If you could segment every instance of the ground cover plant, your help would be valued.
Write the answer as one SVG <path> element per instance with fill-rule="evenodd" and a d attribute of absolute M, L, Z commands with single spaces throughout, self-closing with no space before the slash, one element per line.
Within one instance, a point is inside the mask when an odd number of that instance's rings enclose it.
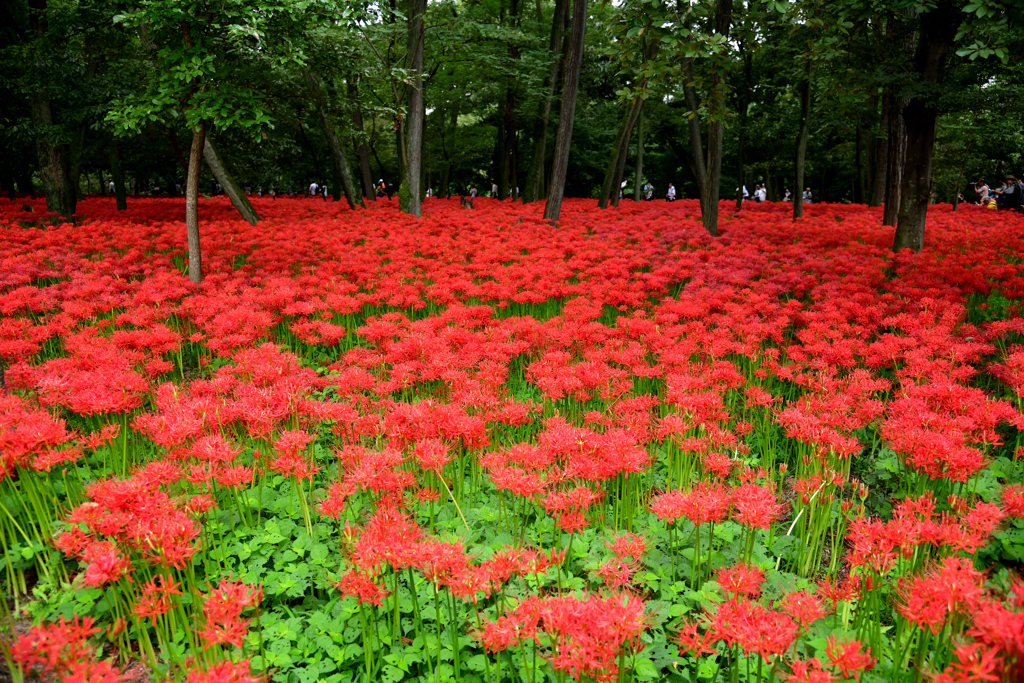
<path fill-rule="evenodd" d="M 932 207 L 927 251 L 894 254 L 878 208 L 813 204 L 793 223 L 788 205 L 763 204 L 724 214 L 719 237 L 707 235 L 696 201 L 633 204 L 598 213 L 590 200 L 567 200 L 557 228 L 540 219 L 541 206 L 479 199 L 474 211 L 434 198 L 416 220 L 383 200 L 365 211 L 312 200 L 254 199 L 264 220 L 255 228 L 241 221 L 223 198 L 202 202 L 205 281 L 189 285 L 179 206 L 173 200 L 138 199 L 119 215 L 107 198 L 80 202 L 78 222 L 52 225 L 41 201 L 0 202 L 0 348 L 6 388 L 0 395 L 0 521 L 5 661 L 14 680 L 116 681 L 141 661 L 152 680 L 225 681 L 717 681 L 1015 681 L 1024 676 L 1024 493 L 1021 465 L 1023 218 L 973 208 Z"/>

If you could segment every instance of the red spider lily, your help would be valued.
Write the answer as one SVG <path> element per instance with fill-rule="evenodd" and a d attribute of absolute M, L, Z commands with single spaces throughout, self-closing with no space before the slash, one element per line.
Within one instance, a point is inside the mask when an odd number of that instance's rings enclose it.
<path fill-rule="evenodd" d="M 639 652 L 643 646 L 639 636 L 647 629 L 647 620 L 643 611 L 643 601 L 626 594 L 604 598 L 589 594 L 584 600 L 573 596 L 539 598 L 532 595 L 520 603 L 511 614 L 496 622 L 488 622 L 476 636 L 491 652 L 506 649 L 520 640 L 530 638 L 540 641 L 540 634 L 544 635 L 552 666 L 556 671 L 567 672 L 576 680 L 585 677 L 595 677 L 601 680 L 613 680 L 618 671 L 617 657 L 625 651 Z"/>
<path fill-rule="evenodd" d="M 434 438 L 429 438 L 417 442 L 414 448 L 414 453 L 421 468 L 425 471 L 433 472 L 441 476 L 445 465 L 452 461 L 453 457 L 449 452 L 448 448 L 441 440 Z"/>
<path fill-rule="evenodd" d="M 696 658 L 706 654 L 712 654 L 717 651 L 711 646 L 718 640 L 713 631 L 707 630 L 701 633 L 700 626 L 694 622 L 684 622 L 681 626 L 678 636 L 680 655 L 691 654 Z"/>
<path fill-rule="evenodd" d="M 188 672 L 185 683 L 262 683 L 268 678 L 264 675 L 252 675 L 249 659 L 243 659 L 237 662 L 221 661 L 206 669 L 196 668 Z"/>
<path fill-rule="evenodd" d="M 84 581 L 87 586 L 99 587 L 122 578 L 131 570 L 131 561 L 121 555 L 113 541 L 94 541 L 84 548 L 82 555 L 82 560 L 87 563 Z"/>
<path fill-rule="evenodd" d="M 355 596 L 360 603 L 372 604 L 380 606 L 382 602 L 389 594 L 388 590 L 377 584 L 373 580 L 353 568 L 341 577 L 334 585 L 344 596 L 349 595 Z"/>
<path fill-rule="evenodd" d="M 158 575 L 144 583 L 135 604 L 134 610 L 137 616 L 141 619 L 151 618 L 153 626 L 155 626 L 157 617 L 167 613 L 173 606 L 171 599 L 172 595 L 182 595 L 179 583 L 162 575 Z"/>
<path fill-rule="evenodd" d="M 805 631 L 810 624 L 828 613 L 817 596 L 811 594 L 805 591 L 796 591 L 787 594 L 779 601 L 777 606 L 794 620 L 798 625 L 801 631 Z"/>
<path fill-rule="evenodd" d="M 257 607 L 262 600 L 262 588 L 224 579 L 219 586 L 208 593 L 203 603 L 202 612 L 204 627 L 197 632 L 204 644 L 204 650 L 215 644 L 233 644 L 239 647 L 248 631 L 249 620 L 242 618 L 242 613 L 248 609 Z"/>
<path fill-rule="evenodd" d="M 966 610 L 978 603 L 984 592 L 984 574 L 974 569 L 972 562 L 969 558 L 951 556 L 943 560 L 923 575 L 905 580 L 900 585 L 901 604 L 898 609 L 903 616 L 923 629 L 927 628 L 937 636 L 950 614 Z"/>
<path fill-rule="evenodd" d="M 719 606 L 711 621 L 711 629 L 717 638 L 731 645 L 737 643 L 746 653 L 759 653 L 765 662 L 770 662 L 772 657 L 784 653 L 790 646 L 798 634 L 797 624 L 787 614 L 772 611 L 754 602 L 734 598 Z"/>
<path fill-rule="evenodd" d="M 981 683 L 989 681 L 993 682 L 1002 680 L 1003 663 L 998 652 L 979 643 L 969 643 L 958 646 L 954 652 L 956 660 L 949 665 L 939 674 L 934 677 L 935 683 Z"/>
<path fill-rule="evenodd" d="M 716 580 L 727 594 L 731 596 L 741 596 L 745 597 L 760 595 L 760 587 L 764 580 L 764 572 L 755 566 L 741 563 L 728 567 L 723 567 L 718 570 L 715 576 Z"/>
<path fill-rule="evenodd" d="M 874 666 L 875 662 L 870 653 L 870 647 L 861 652 L 861 643 L 857 640 L 851 640 L 840 644 L 833 635 L 828 637 L 826 647 L 826 653 L 830 665 L 838 669 L 844 677 L 848 678 L 852 677 L 859 681 L 860 674 Z"/>
<path fill-rule="evenodd" d="M 93 620 L 90 616 L 80 619 L 76 616 L 69 621 L 62 618 L 57 622 L 35 626 L 23 635 L 19 635 L 13 642 L 10 649 L 11 659 L 27 670 L 37 666 L 62 676 L 68 674 L 77 666 L 91 662 L 94 650 L 88 641 L 89 637 L 100 632 L 99 628 L 93 626 Z"/>
<path fill-rule="evenodd" d="M 748 483 L 732 489 L 732 499 L 735 510 L 732 518 L 742 525 L 758 528 L 768 529 L 772 523 L 778 519 L 786 509 L 786 505 L 777 502 L 775 495 L 769 488 Z"/>
<path fill-rule="evenodd" d="M 791 673 L 784 675 L 784 679 L 793 683 L 830 683 L 835 680 L 835 676 L 830 672 L 822 667 L 820 660 L 816 658 L 812 658 L 805 660 L 794 659 L 789 663 Z"/>
<path fill-rule="evenodd" d="M 606 543 L 606 546 L 616 557 L 621 558 L 628 556 L 636 560 L 643 556 L 647 551 L 647 544 L 645 540 L 642 536 L 627 532 Z"/>

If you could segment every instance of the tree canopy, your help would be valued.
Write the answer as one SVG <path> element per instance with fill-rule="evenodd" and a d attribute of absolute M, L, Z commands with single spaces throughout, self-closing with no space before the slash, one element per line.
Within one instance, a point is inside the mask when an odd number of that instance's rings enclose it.
<path fill-rule="evenodd" d="M 719 198 L 742 200 L 737 187 L 763 183 L 770 200 L 810 188 L 815 200 L 886 204 L 886 223 L 900 224 L 896 247 L 922 248 L 924 213 L 930 201 L 954 202 L 972 179 L 1022 172 L 1024 0 L 697 0 L 585 3 L 568 0 L 389 0 L 385 2 L 302 0 L 10 0 L 0 11 L 2 189 L 11 194 L 45 191 L 49 209 L 70 218 L 77 198 L 115 182 L 120 198 L 139 192 L 177 193 L 188 189 L 189 144 L 201 130 L 207 164 L 196 171 L 197 193 L 237 184 L 238 208 L 248 220 L 242 191 L 303 191 L 314 180 L 355 205 L 374 198 L 379 181 L 390 182 L 413 214 L 427 190 L 442 197 L 476 188 L 504 199 L 535 201 L 553 195 L 593 197 L 617 205 L 620 188 L 651 182 L 658 197 L 673 183 L 679 196 L 701 197 L 706 228 L 715 230 Z M 574 15 L 585 11 L 577 83 L 571 101 Z M 570 130 L 563 181 L 558 175 L 559 129 Z"/>

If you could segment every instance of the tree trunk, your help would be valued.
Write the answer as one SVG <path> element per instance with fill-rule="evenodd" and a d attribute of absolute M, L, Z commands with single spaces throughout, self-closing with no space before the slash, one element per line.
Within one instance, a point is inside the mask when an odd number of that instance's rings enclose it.
<path fill-rule="evenodd" d="M 618 181 L 618 173 L 620 166 L 624 169 L 630 138 L 643 105 L 643 99 L 637 98 L 630 105 L 624 114 L 619 130 L 613 143 L 598 204 L 599 208 L 607 208 L 608 204 L 613 192 L 617 199 L 619 187 L 611 187 Z"/>
<path fill-rule="evenodd" d="M 65 218 L 71 218 L 75 211 L 77 193 L 70 183 L 68 167 L 63 146 L 50 138 L 54 126 L 50 101 L 43 93 L 37 93 L 31 97 L 33 120 L 42 130 L 36 142 L 41 177 L 46 199 L 47 211 L 57 214 Z"/>
<path fill-rule="evenodd" d="M 559 219 L 562 200 L 564 195 L 570 146 L 576 105 L 586 26 L 587 0 L 573 0 L 573 7 L 570 46 L 567 56 L 561 108 L 551 175 L 551 188 L 545 205 L 544 218 L 553 222 Z"/>
<path fill-rule="evenodd" d="M 869 206 L 875 207 L 882 206 L 884 202 L 887 184 L 887 175 L 889 140 L 888 136 L 890 111 L 892 99 L 891 93 L 887 91 L 882 97 L 882 110 L 880 124 L 881 135 L 876 138 L 874 148 L 874 159 L 871 196 Z"/>
<path fill-rule="evenodd" d="M 356 205 L 365 207 L 361 194 L 356 191 L 350 168 L 332 122 L 318 77 L 305 65 L 301 70 L 308 88 L 313 96 L 332 158 L 336 177 L 335 187 L 337 188 L 339 179 L 350 209 L 354 209 Z"/>
<path fill-rule="evenodd" d="M 698 188 L 698 193 L 701 205 L 702 215 L 707 212 L 704 202 L 704 188 L 707 183 L 707 173 L 705 164 L 697 99 L 694 87 L 693 62 L 692 58 L 685 58 L 684 63 L 684 92 L 688 114 L 688 124 L 692 163 L 692 168 Z"/>
<path fill-rule="evenodd" d="M 811 96 L 811 86 L 810 82 L 812 70 L 812 63 L 809 58 L 805 63 L 805 76 L 800 85 L 800 102 L 801 106 L 800 125 L 795 164 L 795 181 L 793 191 L 793 219 L 801 218 L 803 214 L 803 198 L 806 152 L 809 135 Z"/>
<path fill-rule="evenodd" d="M 556 0 L 552 21 L 552 27 L 549 42 L 549 51 L 553 60 L 545 81 L 546 94 L 539 103 L 537 116 L 534 123 L 532 156 L 523 194 L 523 202 L 528 203 L 537 201 L 544 196 L 544 172 L 546 161 L 546 142 L 552 104 L 558 85 L 558 77 L 562 62 L 560 54 L 569 0 Z"/>
<path fill-rule="evenodd" d="M 739 45 L 744 67 L 744 84 L 740 102 L 739 142 L 737 158 L 738 172 L 738 188 L 736 202 L 736 211 L 740 211 L 744 200 L 743 191 L 745 184 L 745 161 L 746 131 L 752 75 L 752 58 L 748 51 L 744 49 L 744 43 L 740 40 Z"/>
<path fill-rule="evenodd" d="M 927 210 L 931 194 L 933 157 L 936 123 L 938 115 L 938 85 L 942 82 L 947 58 L 963 16 L 951 0 L 939 0 L 935 7 L 920 14 L 919 37 L 916 57 L 918 76 L 918 88 L 904 109 L 903 116 L 906 127 L 906 156 L 901 188 L 901 200 L 897 226 L 894 237 L 893 251 L 908 248 L 917 253 L 923 248 Z"/>
<path fill-rule="evenodd" d="M 886 181 L 883 217 L 883 224 L 887 226 L 894 226 L 897 222 L 901 201 L 901 190 L 907 143 L 907 132 L 903 116 L 903 109 L 906 101 L 894 96 L 890 112 L 887 150 L 886 171 L 885 175 Z"/>
<path fill-rule="evenodd" d="M 187 235 L 189 266 L 189 280 L 196 285 L 201 284 L 203 276 L 201 258 L 198 209 L 199 179 L 205 140 L 205 122 L 194 130 L 190 152 L 186 188 L 186 214 L 185 218 Z"/>
<path fill-rule="evenodd" d="M 638 202 L 642 199 L 643 185 L 642 179 L 643 173 L 644 132 L 644 120 L 642 108 L 637 123 L 637 150 L 635 170 L 634 188 L 634 201 Z"/>
<path fill-rule="evenodd" d="M 242 188 L 237 184 L 229 173 L 226 166 L 209 139 L 204 135 L 203 157 L 211 170 L 216 180 L 227 195 L 244 220 L 255 226 L 260 220 L 258 215 Z M 191 154 L 189 169 L 191 171 Z"/>
<path fill-rule="evenodd" d="M 412 81 L 409 91 L 407 125 L 406 166 L 405 170 L 404 191 L 400 188 L 400 210 L 416 216 L 421 216 L 421 177 L 424 119 L 425 115 L 423 83 L 424 27 L 424 17 L 427 5 L 426 0 L 409 0 L 408 21 L 408 41 L 409 71 Z"/>
<path fill-rule="evenodd" d="M 614 207 L 619 206 L 620 196 L 620 189 L 623 185 L 626 165 L 628 159 L 629 141 L 632 136 L 632 130 L 626 136 L 624 145 L 618 160 L 613 186 L 613 190 L 611 198 L 611 202 Z M 640 112 L 642 112 L 642 100 Z"/>
<path fill-rule="evenodd" d="M 353 141 L 356 148 L 359 161 L 363 195 L 372 201 L 376 201 L 376 194 L 373 183 L 367 147 L 364 140 L 365 134 L 364 122 L 358 102 L 356 82 L 350 78 L 348 82 L 348 92 L 350 101 L 353 106 L 353 122 L 356 136 Z"/>
<path fill-rule="evenodd" d="M 865 203 L 865 185 L 863 151 L 864 143 L 864 132 L 861 126 L 856 126 L 855 157 L 855 171 L 856 175 L 854 187 L 854 203 L 861 204 Z"/>
<path fill-rule="evenodd" d="M 114 185 L 114 189 L 116 200 L 116 207 L 118 211 L 123 211 L 127 209 L 126 192 L 125 182 L 119 155 L 119 146 L 116 140 L 111 143 L 110 150 L 110 156 L 111 174 Z"/>
<path fill-rule="evenodd" d="M 724 120 L 726 113 L 726 100 L 725 79 L 720 73 L 716 72 L 711 78 L 706 172 L 705 181 L 702 191 L 702 222 L 706 230 L 713 236 L 717 234 L 724 134 Z M 715 21 L 715 31 L 728 41 L 732 22 L 733 0 L 718 0 Z"/>
<path fill-rule="evenodd" d="M 515 104 L 516 100 L 515 79 L 508 79 L 505 86 L 502 129 L 501 154 L 498 160 L 498 173 L 499 199 L 504 199 L 511 196 L 511 190 L 515 187 L 514 170 L 514 152 L 516 137 Z M 517 26 L 519 5 L 518 0 L 511 0 L 509 16 L 512 26 Z M 519 58 L 518 48 L 514 43 L 509 45 L 509 60 L 513 65 Z"/>

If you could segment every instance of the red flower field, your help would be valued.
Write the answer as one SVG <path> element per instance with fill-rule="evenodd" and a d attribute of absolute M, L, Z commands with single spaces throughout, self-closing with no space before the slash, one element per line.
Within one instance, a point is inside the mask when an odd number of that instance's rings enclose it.
<path fill-rule="evenodd" d="M 222 197 L 200 202 L 205 281 L 189 284 L 180 200 L 138 198 L 119 214 L 108 197 L 81 201 L 77 223 L 52 225 L 42 200 L 0 201 L 0 348 L 6 388 L 0 392 L 0 531 L 6 662 L 17 682 L 35 672 L 61 680 L 114 681 L 137 659 L 158 678 L 193 681 L 611 681 L 1018 681 L 1024 673 L 1024 466 L 1020 461 L 1024 384 L 1024 217 L 969 207 L 931 207 L 925 252 L 893 254 L 880 209 L 820 203 L 794 224 L 787 204 L 751 204 L 726 214 L 716 239 L 702 230 L 696 201 L 632 203 L 601 212 L 591 200 L 568 200 L 557 228 L 541 220 L 541 206 L 479 199 L 475 210 L 460 209 L 458 200 L 428 199 L 420 221 L 382 200 L 361 211 L 310 199 L 254 199 L 264 221 L 251 228 Z"/>

